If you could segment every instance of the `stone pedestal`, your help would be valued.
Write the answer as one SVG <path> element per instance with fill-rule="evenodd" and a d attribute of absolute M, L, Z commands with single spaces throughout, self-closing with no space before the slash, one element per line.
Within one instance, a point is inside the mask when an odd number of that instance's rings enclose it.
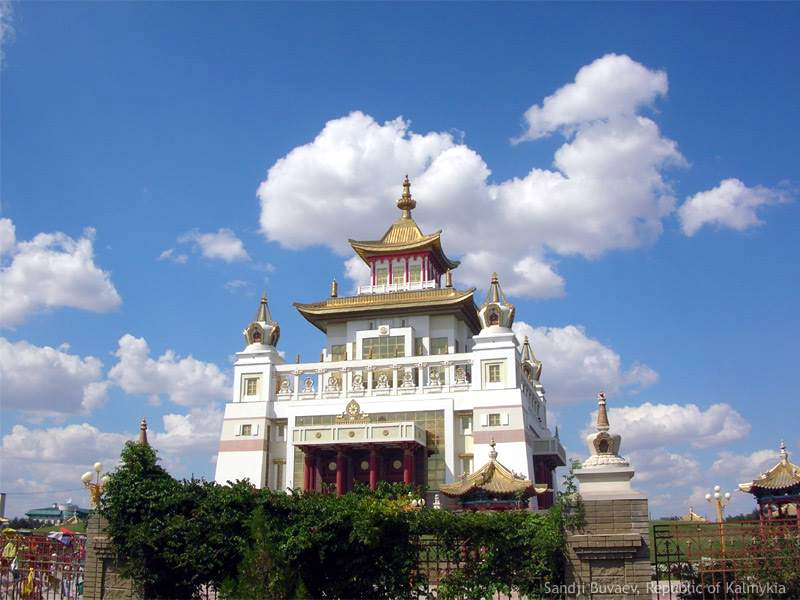
<path fill-rule="evenodd" d="M 107 522 L 94 511 L 89 518 L 87 528 L 86 558 L 84 572 L 84 592 L 83 599 L 88 600 L 139 600 L 143 597 L 136 589 L 134 584 L 131 580 L 123 578 L 120 574 L 120 568 L 110 540 L 105 532 Z"/>
<path fill-rule="evenodd" d="M 649 583 L 651 579 L 651 568 L 649 554 L 649 524 L 647 499 L 636 493 L 633 497 L 605 498 L 583 497 L 586 520 L 584 528 L 571 533 L 567 539 L 567 583 L 571 592 L 567 597 L 602 599 L 650 598 Z"/>

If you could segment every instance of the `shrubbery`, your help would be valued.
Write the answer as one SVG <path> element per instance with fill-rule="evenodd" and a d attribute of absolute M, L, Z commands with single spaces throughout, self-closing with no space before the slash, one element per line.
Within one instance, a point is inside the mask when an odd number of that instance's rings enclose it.
<path fill-rule="evenodd" d="M 563 570 L 564 523 L 560 506 L 543 513 L 512 511 L 493 513 L 454 513 L 444 510 L 408 510 L 409 487 L 382 484 L 376 493 L 362 488 L 341 497 L 312 493 L 286 494 L 254 489 L 247 481 L 225 486 L 198 480 L 177 481 L 159 466 L 153 449 L 131 443 L 124 448 L 122 466 L 113 473 L 101 499 L 100 509 L 127 576 L 133 578 L 147 598 L 191 598 L 203 585 L 217 588 L 225 598 L 415 598 L 426 589 L 428 597 L 453 598 L 490 596 L 497 591 L 536 595 L 546 581 L 559 584 Z M 460 566 L 438 583 L 434 594 L 429 590 L 424 560 L 429 552 Z"/>

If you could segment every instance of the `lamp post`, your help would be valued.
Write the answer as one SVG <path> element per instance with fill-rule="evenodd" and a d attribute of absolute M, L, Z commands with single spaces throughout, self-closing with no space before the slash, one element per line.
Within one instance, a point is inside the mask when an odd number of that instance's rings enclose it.
<path fill-rule="evenodd" d="M 706 501 L 713 504 L 715 508 L 718 525 L 720 533 L 721 548 L 723 553 L 725 552 L 724 519 L 723 511 L 725 506 L 729 503 L 731 496 L 730 492 L 722 492 L 720 485 L 715 485 L 713 489 L 713 493 L 706 493 L 705 496 Z"/>
<path fill-rule="evenodd" d="M 94 474 L 91 470 L 86 472 L 81 476 L 81 480 L 88 491 L 90 496 L 91 506 L 96 507 L 103 489 L 109 479 L 108 475 L 100 476 L 102 469 L 102 463 L 96 462 L 93 466 Z"/>

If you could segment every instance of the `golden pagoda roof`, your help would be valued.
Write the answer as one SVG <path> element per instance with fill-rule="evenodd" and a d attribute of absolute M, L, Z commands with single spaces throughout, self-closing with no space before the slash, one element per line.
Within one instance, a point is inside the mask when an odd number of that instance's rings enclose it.
<path fill-rule="evenodd" d="M 397 202 L 397 206 L 403 211 L 401 217 L 390 226 L 380 240 L 359 241 L 350 239 L 349 243 L 356 253 L 366 262 L 370 256 L 393 254 L 416 251 L 430 250 L 439 261 L 444 270 L 456 268 L 460 263 L 447 258 L 441 247 L 441 229 L 429 235 L 424 234 L 411 216 L 411 211 L 416 205 L 416 201 L 411 197 L 408 176 L 403 181 L 403 194 Z"/>
<path fill-rule="evenodd" d="M 520 478 L 496 460 L 495 443 L 493 439 L 491 445 L 492 449 L 489 454 L 490 460 L 478 470 L 456 482 L 440 485 L 439 492 L 451 497 L 462 497 L 476 490 L 481 490 L 493 495 L 509 495 L 520 493 L 531 495 L 540 494 L 548 491 L 547 484 L 535 484 L 529 480 Z"/>
<path fill-rule="evenodd" d="M 443 314 L 458 313 L 474 333 L 481 331 L 473 298 L 475 287 L 465 291 L 460 291 L 453 288 L 436 288 L 425 290 L 392 292 L 341 297 L 330 297 L 320 302 L 306 304 L 294 303 L 298 311 L 310 322 L 325 333 L 328 322 L 362 317 L 372 318 L 385 314 L 393 314 L 400 310 L 408 313 Z"/>
<path fill-rule="evenodd" d="M 707 519 L 694 512 L 691 505 L 687 514 L 680 517 L 681 521 L 707 522 Z"/>
<path fill-rule="evenodd" d="M 743 483 L 738 486 L 741 491 L 749 493 L 754 493 L 760 490 L 778 490 L 791 488 L 796 486 L 800 486 L 800 466 L 791 463 L 784 442 L 781 440 L 780 450 L 779 454 L 780 458 L 779 462 L 767 472 L 762 474 L 759 478 L 747 483 Z"/>

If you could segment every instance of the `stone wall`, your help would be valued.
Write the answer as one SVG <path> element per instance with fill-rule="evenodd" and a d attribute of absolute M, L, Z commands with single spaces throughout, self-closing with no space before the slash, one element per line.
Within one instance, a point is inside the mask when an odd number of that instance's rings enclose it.
<path fill-rule="evenodd" d="M 84 600 L 139 600 L 143 597 L 136 589 L 132 581 L 124 578 L 120 574 L 120 567 L 110 541 L 105 533 L 106 521 L 94 511 L 89 518 L 87 528 L 87 538 L 85 567 Z"/>
<path fill-rule="evenodd" d="M 586 522 L 584 528 L 569 535 L 567 541 L 567 568 L 566 579 L 570 598 L 580 598 L 607 599 L 650 598 L 651 567 L 649 553 L 649 526 L 648 503 L 646 498 L 639 497 L 628 499 L 615 498 L 599 499 L 584 498 Z"/>

